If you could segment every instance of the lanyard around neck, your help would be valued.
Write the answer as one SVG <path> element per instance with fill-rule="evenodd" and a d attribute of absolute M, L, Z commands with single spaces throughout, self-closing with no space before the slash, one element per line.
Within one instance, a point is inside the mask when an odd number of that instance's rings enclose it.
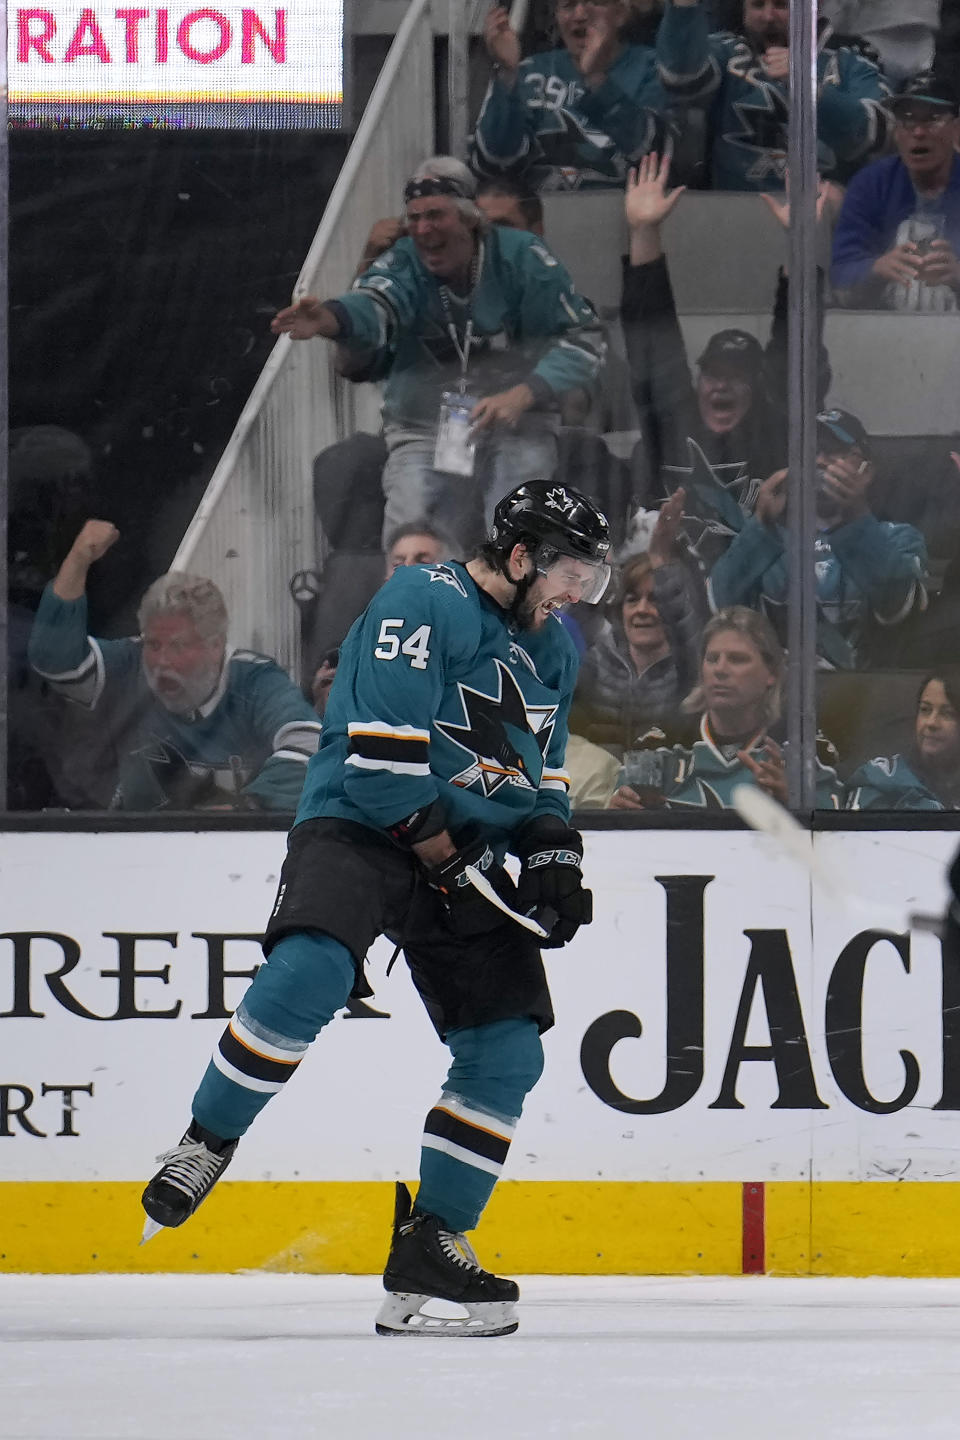
<path fill-rule="evenodd" d="M 445 315 L 447 333 L 456 351 L 460 364 L 460 389 L 464 390 L 469 362 L 470 352 L 474 336 L 474 325 L 471 308 L 471 304 L 482 266 L 483 252 L 483 243 L 481 239 L 471 261 L 466 321 L 463 342 L 461 343 L 453 315 L 449 287 L 443 283 L 438 287 L 439 299 Z"/>

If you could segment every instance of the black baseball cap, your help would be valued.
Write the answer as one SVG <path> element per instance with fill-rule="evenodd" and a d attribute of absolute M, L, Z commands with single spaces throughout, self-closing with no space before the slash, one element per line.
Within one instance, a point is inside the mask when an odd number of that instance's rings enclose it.
<path fill-rule="evenodd" d="M 960 101 L 955 86 L 946 79 L 930 71 L 925 71 L 911 78 L 903 90 L 886 102 L 888 108 L 896 114 L 899 109 L 906 108 L 914 104 L 924 104 L 941 111 L 947 109 L 955 115 L 960 113 Z"/>
<path fill-rule="evenodd" d="M 755 383 L 761 375 L 764 365 L 764 354 L 763 349 L 756 337 L 740 329 L 729 329 L 714 333 L 697 362 L 701 369 L 712 375 L 732 375 Z"/>
<path fill-rule="evenodd" d="M 829 451 L 846 450 L 857 447 L 867 456 L 870 452 L 870 437 L 861 421 L 849 412 L 835 408 L 820 412 L 817 417 L 817 439 L 818 449 L 825 449 Z"/>

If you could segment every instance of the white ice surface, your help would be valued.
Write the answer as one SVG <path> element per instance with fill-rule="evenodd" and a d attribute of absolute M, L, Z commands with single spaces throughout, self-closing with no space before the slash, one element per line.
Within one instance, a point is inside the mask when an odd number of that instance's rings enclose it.
<path fill-rule="evenodd" d="M 537 1440 L 546 1436 L 631 1440 L 905 1440 L 960 1436 L 960 1280 L 717 1278 L 522 1277 L 521 1331 L 504 1339 L 376 1338 L 371 1327 L 381 1293 L 378 1277 L 256 1276 L 0 1276 L 0 1440 L 395 1440 Z"/>

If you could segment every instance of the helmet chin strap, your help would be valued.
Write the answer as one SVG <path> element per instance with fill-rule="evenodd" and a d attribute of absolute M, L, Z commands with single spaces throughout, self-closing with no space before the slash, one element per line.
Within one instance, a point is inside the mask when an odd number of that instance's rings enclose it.
<path fill-rule="evenodd" d="M 518 619 L 521 606 L 538 575 L 534 556 L 529 547 L 525 546 L 527 555 L 533 566 L 532 573 L 522 576 L 519 580 L 515 580 L 510 573 L 510 556 L 514 547 L 512 545 L 510 551 L 500 551 L 499 568 L 500 572 L 514 587 L 514 594 L 507 612 L 513 620 Z"/>

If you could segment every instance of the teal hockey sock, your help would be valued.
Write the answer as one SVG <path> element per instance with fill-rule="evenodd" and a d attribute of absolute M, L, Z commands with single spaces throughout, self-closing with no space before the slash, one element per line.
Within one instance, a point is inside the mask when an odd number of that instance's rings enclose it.
<path fill-rule="evenodd" d="M 193 1101 L 193 1115 L 203 1128 L 224 1139 L 242 1135 L 269 1100 L 295 1072 L 315 1036 L 347 1002 L 355 977 L 354 961 L 347 948 L 322 932 L 304 931 L 284 936 L 274 945 L 267 960 L 261 965 L 217 1046 Z"/>
<path fill-rule="evenodd" d="M 543 1073 L 543 1053 L 536 1022 L 525 1017 L 451 1031 L 446 1039 L 454 1057 L 440 1099 L 427 1116 L 422 1143 L 420 1181 L 415 1210 L 438 1216 L 446 1228 L 459 1232 L 474 1229 L 501 1173 L 526 1095 Z"/>

